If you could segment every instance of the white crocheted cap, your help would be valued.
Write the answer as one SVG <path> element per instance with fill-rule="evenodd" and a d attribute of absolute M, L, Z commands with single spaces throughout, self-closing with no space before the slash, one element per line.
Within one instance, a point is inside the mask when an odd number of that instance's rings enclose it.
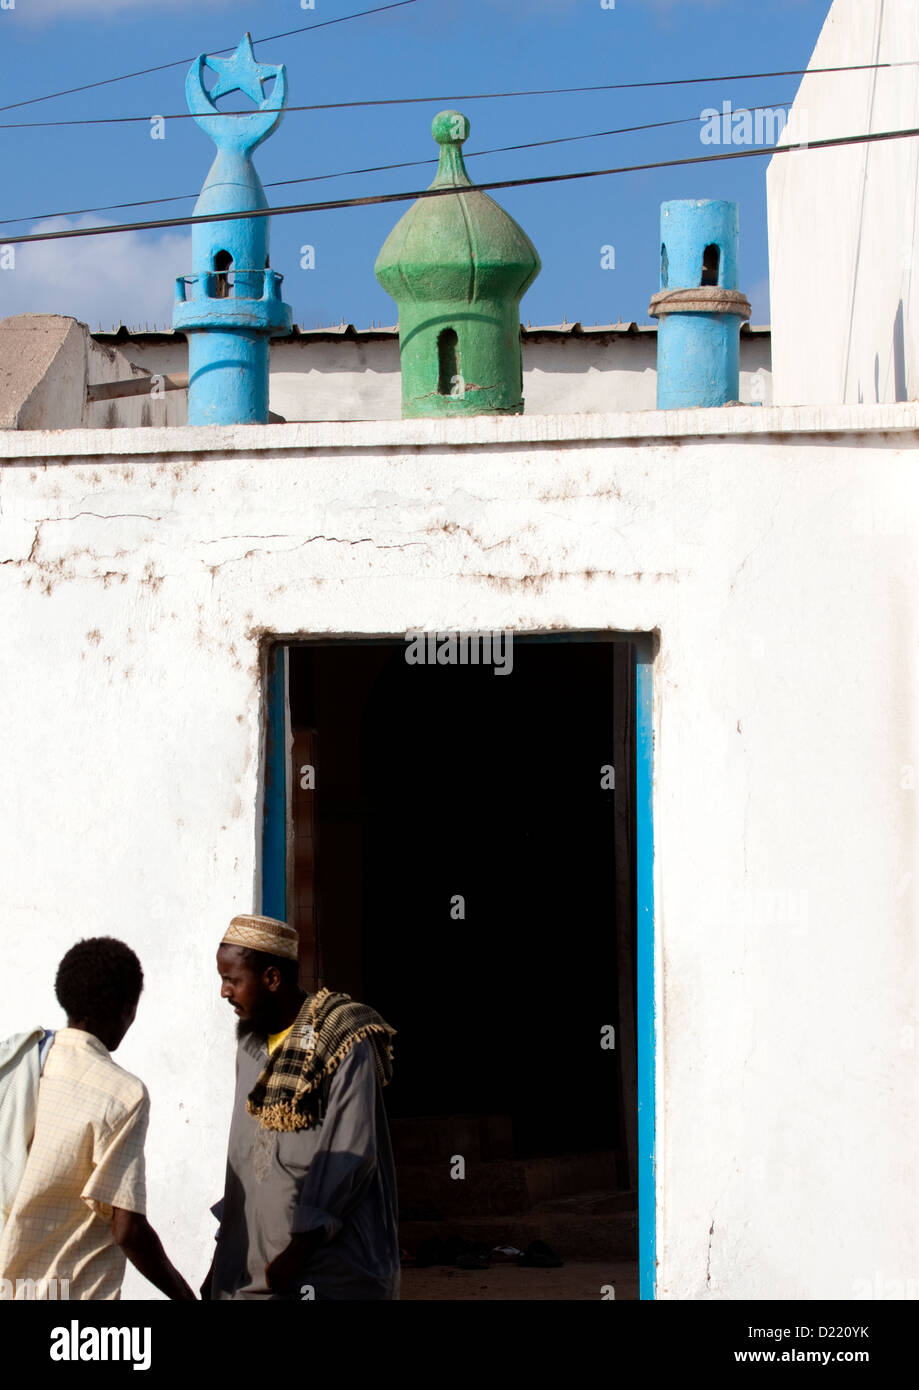
<path fill-rule="evenodd" d="M 242 947 L 293 960 L 298 960 L 298 934 L 295 928 L 279 920 L 257 915 L 239 915 L 234 917 L 222 939 L 221 944 Z"/>

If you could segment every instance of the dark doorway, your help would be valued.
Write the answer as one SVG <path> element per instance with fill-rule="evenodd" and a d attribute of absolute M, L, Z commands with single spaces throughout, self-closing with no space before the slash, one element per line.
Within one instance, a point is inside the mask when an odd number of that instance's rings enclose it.
<path fill-rule="evenodd" d="M 482 1163 L 564 1163 L 563 1156 L 595 1156 L 590 1186 L 624 1194 L 637 1188 L 635 977 L 635 648 L 629 641 L 515 637 L 511 672 L 500 675 L 492 665 L 407 664 L 404 641 L 305 643 L 288 647 L 288 692 L 294 769 L 287 914 L 300 929 L 303 985 L 344 990 L 376 1007 L 397 1030 L 394 1079 L 385 1096 L 405 1171 L 442 1147 L 451 1148 L 476 1125 Z"/>

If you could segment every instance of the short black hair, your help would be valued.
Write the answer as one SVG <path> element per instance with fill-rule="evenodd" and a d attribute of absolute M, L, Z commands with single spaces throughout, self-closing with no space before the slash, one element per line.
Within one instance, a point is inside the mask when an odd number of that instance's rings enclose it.
<path fill-rule="evenodd" d="M 59 964 L 55 981 L 56 998 L 70 1019 L 100 1022 L 115 1019 L 138 1002 L 143 986 L 143 971 L 138 957 L 125 943 L 110 937 L 97 937 L 78 941 L 65 955 Z"/>
<path fill-rule="evenodd" d="M 255 974 L 261 976 L 268 967 L 277 967 L 283 981 L 287 984 L 296 986 L 299 982 L 299 961 L 256 950 L 248 947 L 239 947 L 240 954 L 246 966 Z"/>

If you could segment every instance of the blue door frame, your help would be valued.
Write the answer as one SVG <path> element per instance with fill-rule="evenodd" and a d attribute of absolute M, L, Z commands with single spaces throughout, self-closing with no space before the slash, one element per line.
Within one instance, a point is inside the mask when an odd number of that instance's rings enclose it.
<path fill-rule="evenodd" d="M 655 1080 L 656 1041 L 653 846 L 653 718 L 652 655 L 644 642 L 639 642 L 636 665 L 636 824 L 638 1120 L 639 1172 L 639 1249 L 640 1299 L 653 1300 L 656 1296 L 656 1167 Z"/>
<path fill-rule="evenodd" d="M 637 1007 L 639 1194 L 639 1263 L 641 1300 L 653 1300 L 656 1295 L 656 1156 L 655 1091 L 656 1027 L 654 977 L 654 919 L 652 786 L 653 782 L 653 659 L 648 638 L 643 634 L 619 635 L 635 642 L 636 772 Z M 286 645 L 278 644 L 271 649 L 268 662 L 264 810 L 262 853 L 262 912 L 281 920 L 287 918 L 287 878 L 289 735 L 287 712 L 288 677 Z M 520 636 L 520 640 L 561 642 L 611 640 L 609 634 L 599 632 Z M 402 638 L 389 639 L 401 644 Z"/>
<path fill-rule="evenodd" d="M 268 655 L 264 811 L 262 854 L 262 913 L 281 921 L 287 921 L 287 821 L 288 791 L 287 706 L 288 700 L 287 647 L 277 643 Z"/>

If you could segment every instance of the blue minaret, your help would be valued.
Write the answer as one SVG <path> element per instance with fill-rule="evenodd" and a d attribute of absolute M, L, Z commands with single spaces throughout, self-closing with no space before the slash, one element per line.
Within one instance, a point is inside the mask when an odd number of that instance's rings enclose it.
<path fill-rule="evenodd" d="M 661 290 L 651 299 L 650 314 L 659 319 L 657 365 L 657 403 L 659 409 L 720 406 L 739 399 L 739 335 L 742 322 L 750 318 L 751 307 L 746 297 L 737 290 L 738 230 L 738 208 L 736 203 L 711 200 L 677 200 L 661 204 Z"/>
<path fill-rule="evenodd" d="M 291 309 L 280 298 L 281 275 L 269 269 L 269 219 L 265 216 L 195 224 L 192 233 L 193 274 L 177 279 L 173 326 L 187 334 L 189 355 L 188 424 L 267 423 L 269 416 L 269 339 L 291 330 Z M 213 139 L 218 151 L 194 210 L 196 215 L 242 212 L 269 207 L 262 184 L 251 160 L 252 151 L 279 125 L 287 95 L 286 67 L 257 64 L 248 32 L 233 55 L 224 59 L 200 55 L 186 79 L 186 101 L 198 125 Z M 241 116 L 217 114 L 216 99 L 236 90 L 256 101 L 258 110 Z M 204 66 L 217 73 L 218 80 L 208 92 L 204 86 Z M 265 98 L 262 82 L 275 79 L 273 90 Z"/>

